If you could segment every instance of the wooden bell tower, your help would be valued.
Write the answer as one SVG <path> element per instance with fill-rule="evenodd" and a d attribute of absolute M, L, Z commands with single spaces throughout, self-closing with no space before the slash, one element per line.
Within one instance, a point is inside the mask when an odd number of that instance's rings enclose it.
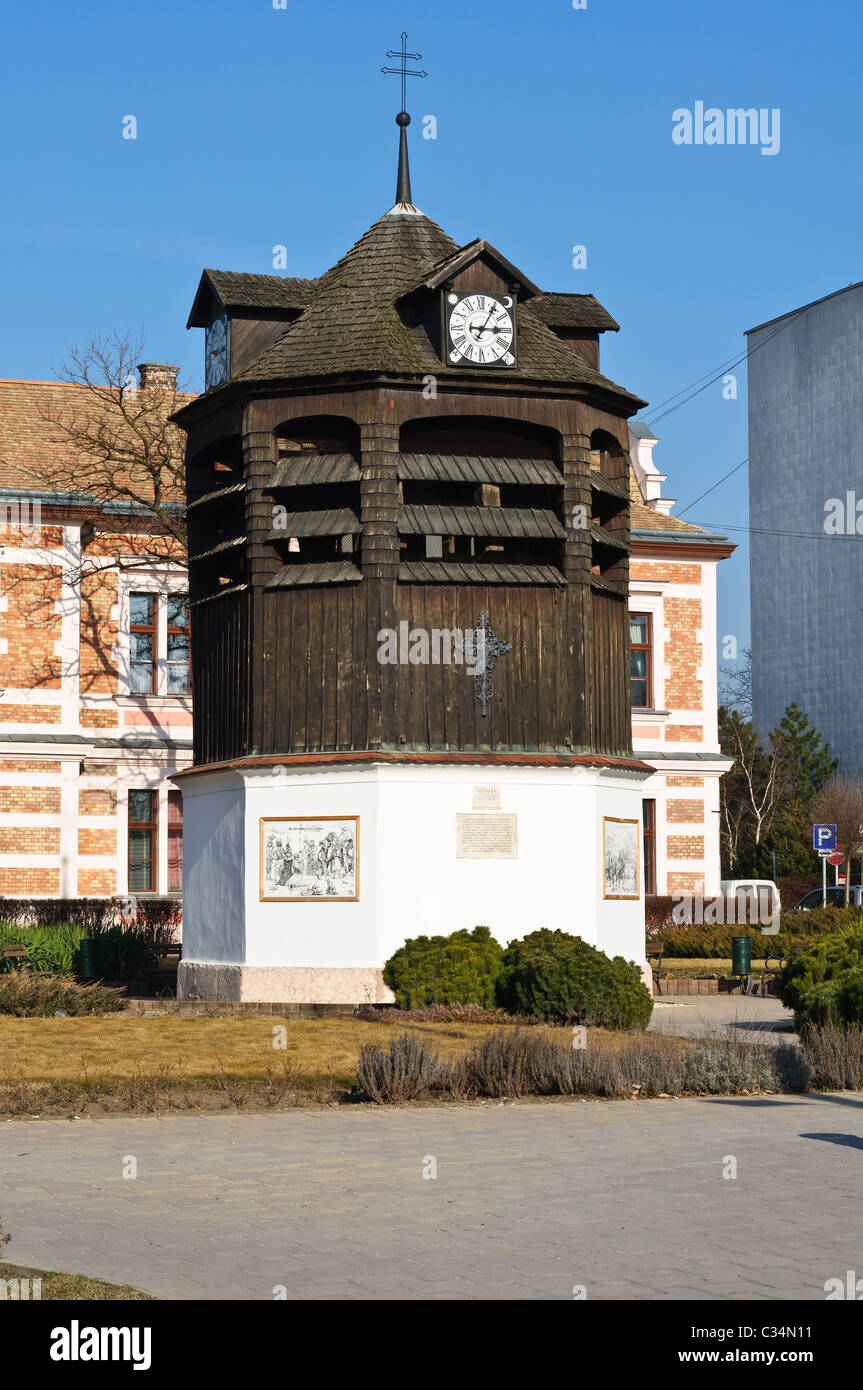
<path fill-rule="evenodd" d="M 609 898 L 603 879 L 604 821 L 640 822 L 640 782 L 648 771 L 631 753 L 628 665 L 629 419 L 643 403 L 600 374 L 599 338 L 619 326 L 591 295 L 545 293 L 484 239 L 459 246 L 411 202 L 406 113 L 402 109 L 396 202 L 334 267 L 313 281 L 205 270 L 188 323 L 207 333 L 208 390 L 176 416 L 186 432 L 196 765 L 183 779 L 187 877 L 182 994 L 328 1004 L 387 998 L 379 969 L 406 936 L 487 922 L 502 941 L 540 925 L 563 927 L 631 960 L 644 958 L 642 889 Z"/>

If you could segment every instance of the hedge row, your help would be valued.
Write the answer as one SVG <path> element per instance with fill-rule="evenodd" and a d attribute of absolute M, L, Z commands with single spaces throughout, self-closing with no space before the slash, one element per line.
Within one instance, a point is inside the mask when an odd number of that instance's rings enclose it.
<path fill-rule="evenodd" d="M 175 897 L 130 897 L 98 898 L 16 898 L 0 897 L 0 922 L 17 925 L 52 928 L 69 924 L 80 925 L 89 931 L 123 922 L 132 921 L 140 926 L 155 927 L 180 925 L 182 918 L 182 899 Z"/>
<path fill-rule="evenodd" d="M 858 908 L 825 908 L 811 911 L 782 915 L 779 922 L 780 930 L 776 935 L 762 935 L 759 929 L 734 926 L 682 926 L 659 932 L 650 945 L 655 949 L 661 948 L 667 957 L 682 958 L 726 958 L 732 955 L 732 938 L 750 933 L 752 959 L 763 959 L 768 956 L 789 955 L 797 943 L 843 933 L 856 928 L 862 919 Z"/>

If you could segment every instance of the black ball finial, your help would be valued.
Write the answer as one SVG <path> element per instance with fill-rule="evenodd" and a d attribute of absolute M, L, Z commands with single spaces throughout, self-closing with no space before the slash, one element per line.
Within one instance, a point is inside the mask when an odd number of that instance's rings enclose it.
<path fill-rule="evenodd" d="M 403 111 L 396 116 L 396 122 L 399 127 L 407 127 L 411 122 L 411 117 L 407 112 Z"/>

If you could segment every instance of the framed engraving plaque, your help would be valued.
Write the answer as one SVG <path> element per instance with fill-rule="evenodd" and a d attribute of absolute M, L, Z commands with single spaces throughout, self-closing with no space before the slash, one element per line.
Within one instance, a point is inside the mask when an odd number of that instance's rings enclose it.
<path fill-rule="evenodd" d="M 260 818 L 260 901 L 350 902 L 359 900 L 359 816 L 340 817 L 310 817 Z"/>
<path fill-rule="evenodd" d="M 637 899 L 640 894 L 640 855 L 641 826 L 637 820 L 603 817 L 603 898 L 624 900 Z"/>

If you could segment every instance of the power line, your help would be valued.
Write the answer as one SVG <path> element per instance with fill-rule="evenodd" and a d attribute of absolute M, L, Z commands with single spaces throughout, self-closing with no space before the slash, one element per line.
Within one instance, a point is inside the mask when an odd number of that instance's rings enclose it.
<path fill-rule="evenodd" d="M 785 330 L 802 315 L 821 301 L 815 302 L 789 314 L 779 327 L 765 337 L 754 347 L 747 346 L 745 351 L 736 357 L 729 359 L 719 367 L 713 369 L 686 387 L 657 404 L 645 422 L 650 428 L 669 416 L 707 389 L 731 369 L 746 361 L 769 342 Z M 661 410 L 664 405 L 670 406 L 668 410 Z M 682 395 L 684 399 L 677 401 L 677 397 Z"/>
<path fill-rule="evenodd" d="M 725 481 L 742 468 L 748 463 L 748 456 L 719 480 L 703 493 L 679 512 L 677 516 L 682 518 L 683 513 L 691 508 L 721 485 Z"/>
<path fill-rule="evenodd" d="M 693 523 L 700 526 L 704 529 L 717 532 L 737 531 L 755 535 L 759 535 L 798 539 L 832 541 L 843 540 L 854 541 L 858 543 L 863 542 L 863 535 L 856 534 L 817 532 L 812 533 L 808 532 L 787 531 L 776 529 L 745 526 L 712 522 Z"/>

